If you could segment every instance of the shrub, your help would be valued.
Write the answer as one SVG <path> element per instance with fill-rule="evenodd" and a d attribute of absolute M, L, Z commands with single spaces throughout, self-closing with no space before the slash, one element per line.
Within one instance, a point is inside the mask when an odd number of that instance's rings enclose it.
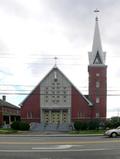
<path fill-rule="evenodd" d="M 26 130 L 29 130 L 30 126 L 28 123 L 21 121 L 15 121 L 11 124 L 11 128 L 15 130 L 24 130 L 22 131 Z"/>
<path fill-rule="evenodd" d="M 99 129 L 100 121 L 96 119 L 92 120 L 91 120 L 88 125 L 88 129 L 91 130 L 98 130 Z"/>
<path fill-rule="evenodd" d="M 30 126 L 28 123 L 24 122 L 20 122 L 19 127 L 19 129 L 25 131 L 25 130 L 29 130 Z"/>
<path fill-rule="evenodd" d="M 15 130 L 19 130 L 19 125 L 20 121 L 15 121 L 11 124 L 11 128 Z"/>
<path fill-rule="evenodd" d="M 80 121 L 76 121 L 75 120 L 74 125 L 75 130 L 79 131 L 81 128 L 81 122 Z"/>
<path fill-rule="evenodd" d="M 81 125 L 81 130 L 87 130 L 88 128 L 88 123 L 86 122 L 82 122 Z"/>

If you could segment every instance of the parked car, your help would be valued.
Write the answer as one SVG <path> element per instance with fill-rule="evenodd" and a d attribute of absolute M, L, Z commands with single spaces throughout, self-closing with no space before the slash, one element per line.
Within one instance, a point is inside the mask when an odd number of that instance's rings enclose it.
<path fill-rule="evenodd" d="M 120 126 L 115 129 L 110 129 L 105 132 L 104 135 L 110 137 L 116 137 L 120 135 Z"/>

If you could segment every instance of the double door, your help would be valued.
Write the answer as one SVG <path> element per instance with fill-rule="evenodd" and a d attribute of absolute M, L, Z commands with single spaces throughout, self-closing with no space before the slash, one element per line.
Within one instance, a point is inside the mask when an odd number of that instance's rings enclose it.
<path fill-rule="evenodd" d="M 46 110 L 48 111 L 44 111 L 44 122 L 47 123 L 55 123 L 53 124 L 67 123 L 68 121 L 68 115 L 67 111 L 54 110 L 50 111 L 52 110 Z"/>

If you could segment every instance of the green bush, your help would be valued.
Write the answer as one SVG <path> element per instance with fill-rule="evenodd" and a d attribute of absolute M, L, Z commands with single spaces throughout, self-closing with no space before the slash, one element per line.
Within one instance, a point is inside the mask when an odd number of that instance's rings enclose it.
<path fill-rule="evenodd" d="M 89 121 L 80 121 L 78 120 L 74 122 L 74 126 L 75 130 L 79 131 L 80 130 L 97 130 L 105 128 L 104 127 L 104 123 L 102 122 L 99 121 L 101 120 L 95 119 L 88 122 Z"/>
<path fill-rule="evenodd" d="M 88 123 L 86 122 L 82 122 L 81 125 L 81 130 L 87 130 L 88 128 Z"/>
<path fill-rule="evenodd" d="M 19 129 L 25 131 L 25 130 L 29 130 L 30 126 L 28 123 L 24 122 L 20 122 L 19 127 Z"/>
<path fill-rule="evenodd" d="M 79 131 L 80 130 L 88 130 L 89 126 L 89 123 L 85 121 L 79 122 L 81 121 L 76 121 L 75 120 L 74 125 L 75 130 Z"/>
<path fill-rule="evenodd" d="M 75 130 L 79 131 L 81 128 L 81 122 L 80 121 L 76 121 L 75 120 L 74 125 Z"/>
<path fill-rule="evenodd" d="M 98 130 L 100 125 L 100 121 L 96 119 L 92 120 L 88 123 L 88 129 L 91 130 Z"/>
<path fill-rule="evenodd" d="M 29 130 L 30 126 L 28 123 L 21 121 L 15 121 L 11 124 L 11 128 L 15 130 L 23 130 L 21 131 Z"/>
<path fill-rule="evenodd" d="M 11 128 L 15 130 L 19 130 L 19 127 L 20 121 L 15 121 L 11 124 Z"/>

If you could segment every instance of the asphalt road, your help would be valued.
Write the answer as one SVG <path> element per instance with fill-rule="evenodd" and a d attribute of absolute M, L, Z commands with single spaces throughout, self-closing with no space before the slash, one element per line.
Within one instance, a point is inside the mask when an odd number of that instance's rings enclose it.
<path fill-rule="evenodd" d="M 5 136 L 1 136 L 0 139 L 0 159 L 27 159 L 97 159 L 120 159 L 120 138 L 106 138 L 102 136 L 96 137 L 59 137 L 51 136 L 41 137 L 35 136 L 37 137 L 30 136 L 26 136 L 16 137 L 18 136 L 11 137 Z"/>

